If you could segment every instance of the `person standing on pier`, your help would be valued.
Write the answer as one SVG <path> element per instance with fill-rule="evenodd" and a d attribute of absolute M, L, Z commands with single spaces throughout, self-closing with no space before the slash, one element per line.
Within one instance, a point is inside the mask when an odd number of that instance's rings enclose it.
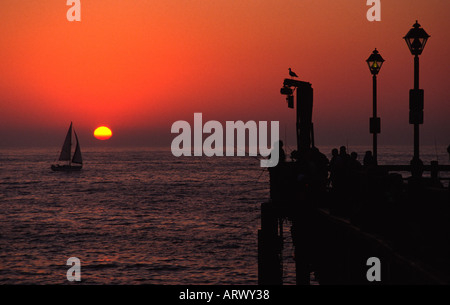
<path fill-rule="evenodd" d="M 368 167 L 374 165 L 375 165 L 375 161 L 373 155 L 371 151 L 366 151 L 363 161 L 364 167 Z"/>
<path fill-rule="evenodd" d="M 333 148 L 332 151 L 332 157 L 329 164 L 330 178 L 331 185 L 334 187 L 338 184 L 337 180 L 339 180 L 339 174 L 342 170 L 343 164 L 341 157 L 339 156 L 339 152 L 337 148 Z"/>
<path fill-rule="evenodd" d="M 339 154 L 343 161 L 345 167 L 346 166 L 347 166 L 349 162 L 350 156 L 347 152 L 345 146 L 341 146 L 340 149 L 340 154 Z"/>
<path fill-rule="evenodd" d="M 286 155 L 283 147 L 284 145 L 283 141 L 281 140 L 279 140 L 279 163 L 287 161 L 286 160 Z"/>
<path fill-rule="evenodd" d="M 349 166 L 350 171 L 353 175 L 356 172 L 360 171 L 362 167 L 361 163 L 358 160 L 358 155 L 356 152 L 352 152 L 350 155 Z"/>

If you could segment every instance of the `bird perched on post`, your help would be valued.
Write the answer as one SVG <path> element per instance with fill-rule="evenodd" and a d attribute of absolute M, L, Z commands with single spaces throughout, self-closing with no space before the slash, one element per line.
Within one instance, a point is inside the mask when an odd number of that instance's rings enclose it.
<path fill-rule="evenodd" d="M 289 75 L 292 77 L 298 77 L 296 73 L 291 70 L 291 68 L 289 68 Z"/>

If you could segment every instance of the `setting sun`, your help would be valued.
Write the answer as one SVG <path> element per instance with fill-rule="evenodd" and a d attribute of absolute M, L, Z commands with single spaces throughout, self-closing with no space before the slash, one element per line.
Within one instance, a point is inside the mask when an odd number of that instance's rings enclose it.
<path fill-rule="evenodd" d="M 94 132 L 94 136 L 98 139 L 101 140 L 105 140 L 109 139 L 112 135 L 112 131 L 107 127 L 103 126 L 99 126 L 101 127 L 96 128 Z"/>

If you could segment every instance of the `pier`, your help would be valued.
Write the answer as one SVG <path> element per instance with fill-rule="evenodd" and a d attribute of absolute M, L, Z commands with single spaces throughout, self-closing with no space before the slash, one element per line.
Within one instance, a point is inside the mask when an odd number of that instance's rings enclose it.
<path fill-rule="evenodd" d="M 280 92 L 285 98 L 289 108 L 294 108 L 294 91 L 296 95 L 297 123 L 297 150 L 292 153 L 293 162 L 281 162 L 275 167 L 269 169 L 270 181 L 270 200 L 261 204 L 261 227 L 258 231 L 258 282 L 262 285 L 283 285 L 283 223 L 288 219 L 294 248 L 296 284 L 301 285 L 310 285 L 310 274 L 314 272 L 317 282 L 322 285 L 333 284 L 450 284 L 450 186 L 445 187 L 443 183 L 449 177 L 441 177 L 441 172 L 450 172 L 450 165 L 441 165 L 436 161 L 424 165 L 418 157 L 418 125 L 423 121 L 411 120 L 414 125 L 414 159 L 407 165 L 379 165 L 377 161 L 357 168 L 350 167 L 334 175 L 328 159 L 315 147 L 312 117 L 313 89 L 311 83 L 285 78 Z M 380 280 L 372 280 L 368 274 L 372 257 L 380 262 Z M 374 125 L 372 117 L 371 130 L 375 138 L 380 128 Z M 410 107 L 418 98 L 412 93 Z"/>
<path fill-rule="evenodd" d="M 374 256 L 381 261 L 382 284 L 450 284 L 450 278 L 450 222 L 450 191 L 432 177 L 426 178 L 403 177 L 382 167 L 376 172 L 360 172 L 346 189 L 341 190 L 315 183 L 311 180 L 289 183 L 290 178 L 296 175 L 303 175 L 301 166 L 294 162 L 288 162 L 270 170 L 271 190 L 271 199 L 261 204 L 261 228 L 258 233 L 259 284 L 278 285 L 283 284 L 282 260 L 283 240 L 283 220 L 287 220 L 291 225 L 292 240 L 295 251 L 296 277 L 297 284 L 308 285 L 310 281 L 310 273 L 314 272 L 320 284 L 370 284 L 365 276 L 368 270 L 367 260 Z M 444 171 L 449 167 L 440 167 Z"/>

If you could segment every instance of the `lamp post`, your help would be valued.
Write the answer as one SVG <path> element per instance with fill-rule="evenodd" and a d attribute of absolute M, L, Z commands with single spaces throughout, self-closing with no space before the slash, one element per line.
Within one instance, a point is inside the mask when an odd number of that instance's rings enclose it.
<path fill-rule="evenodd" d="M 370 120 L 370 131 L 373 135 L 373 156 L 375 164 L 377 164 L 377 134 L 381 132 L 381 127 L 380 118 L 377 117 L 377 75 L 379 72 L 384 61 L 384 60 L 377 50 L 376 48 L 366 61 L 369 67 L 373 80 L 373 116 Z"/>
<path fill-rule="evenodd" d="M 412 55 L 414 55 L 414 89 L 410 90 L 410 106 L 409 123 L 414 125 L 414 155 L 411 164 L 411 170 L 413 174 L 421 176 L 421 171 L 420 169 L 423 164 L 419 156 L 419 125 L 423 123 L 424 94 L 424 90 L 419 88 L 419 57 L 422 53 L 427 41 L 430 36 L 425 31 L 416 20 L 416 22 L 403 39 L 405 40 Z"/>

